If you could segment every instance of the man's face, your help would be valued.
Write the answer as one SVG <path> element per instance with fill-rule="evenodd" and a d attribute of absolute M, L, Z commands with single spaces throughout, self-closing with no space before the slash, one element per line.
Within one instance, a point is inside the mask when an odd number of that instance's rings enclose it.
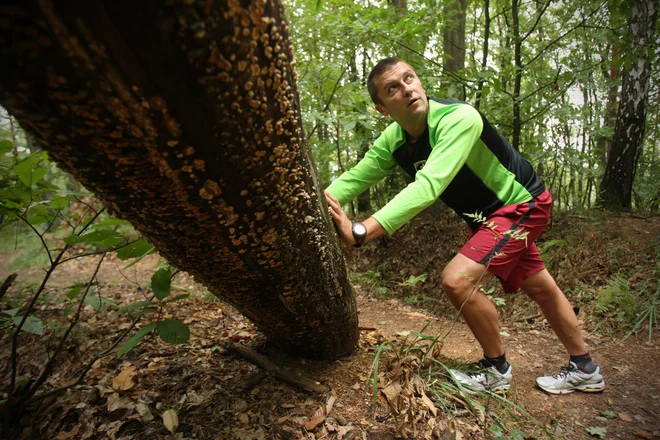
<path fill-rule="evenodd" d="M 376 81 L 378 94 L 382 104 L 377 104 L 376 109 L 385 116 L 390 116 L 405 129 L 410 125 L 418 123 L 421 119 L 425 120 L 429 107 L 427 98 L 420 81 L 414 70 L 406 62 L 399 62 L 383 73 Z"/>

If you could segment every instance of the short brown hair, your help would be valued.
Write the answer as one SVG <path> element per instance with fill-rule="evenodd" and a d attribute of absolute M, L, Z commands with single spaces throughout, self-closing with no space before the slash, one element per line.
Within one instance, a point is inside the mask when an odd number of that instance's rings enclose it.
<path fill-rule="evenodd" d="M 368 77 L 367 84 L 367 88 L 371 98 L 375 105 L 383 104 L 378 96 L 378 92 L 376 82 L 387 70 L 400 62 L 404 61 L 396 57 L 389 57 L 381 60 L 373 67 Z"/>

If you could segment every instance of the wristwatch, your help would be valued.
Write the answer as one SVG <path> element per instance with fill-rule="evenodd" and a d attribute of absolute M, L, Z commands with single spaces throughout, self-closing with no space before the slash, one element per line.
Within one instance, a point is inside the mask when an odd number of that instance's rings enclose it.
<path fill-rule="evenodd" d="M 352 233 L 355 240 L 354 247 L 360 248 L 365 241 L 367 234 L 367 230 L 364 224 L 360 222 L 353 222 L 352 225 Z"/>

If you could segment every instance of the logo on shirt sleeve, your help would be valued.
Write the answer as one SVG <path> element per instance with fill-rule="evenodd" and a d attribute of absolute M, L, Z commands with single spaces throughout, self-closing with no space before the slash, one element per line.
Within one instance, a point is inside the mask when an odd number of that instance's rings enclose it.
<path fill-rule="evenodd" d="M 422 161 L 415 162 L 413 165 L 416 171 L 417 172 L 421 171 L 423 168 L 426 162 L 426 160 L 422 160 Z"/>

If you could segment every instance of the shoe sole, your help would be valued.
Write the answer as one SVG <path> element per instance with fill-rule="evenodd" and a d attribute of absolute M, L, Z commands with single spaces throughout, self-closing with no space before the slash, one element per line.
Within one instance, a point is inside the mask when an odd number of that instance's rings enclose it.
<path fill-rule="evenodd" d="M 549 389 L 542 387 L 537 383 L 537 386 L 542 390 L 550 394 L 560 395 L 563 394 L 569 394 L 578 391 L 589 393 L 599 393 L 605 390 L 605 385 L 604 380 L 600 382 L 593 384 L 587 384 L 579 385 L 569 389 L 556 390 L 554 389 Z"/>
<path fill-rule="evenodd" d="M 472 389 L 465 385 L 462 385 L 464 390 L 469 394 L 471 395 L 475 395 L 481 393 L 481 394 L 489 392 L 500 395 L 504 395 L 505 394 L 509 391 L 510 387 L 510 386 L 506 388 L 499 388 L 494 390 L 480 389 Z"/>

